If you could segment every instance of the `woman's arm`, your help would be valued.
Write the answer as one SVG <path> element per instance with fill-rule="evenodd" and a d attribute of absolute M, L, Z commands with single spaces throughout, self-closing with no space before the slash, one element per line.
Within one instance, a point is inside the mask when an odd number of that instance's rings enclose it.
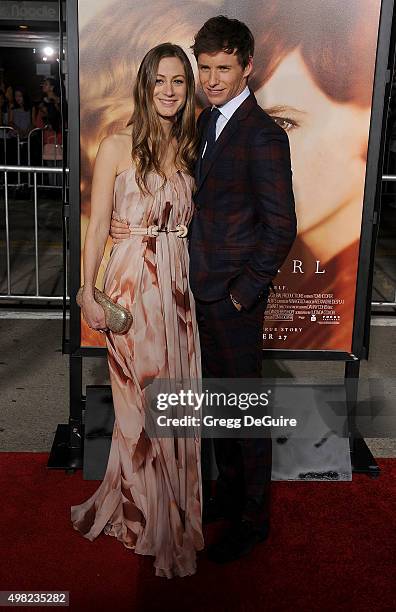
<path fill-rule="evenodd" d="M 94 329 L 105 329 L 104 313 L 102 307 L 97 304 L 94 299 L 94 288 L 98 272 L 102 259 L 106 242 L 108 237 L 112 210 L 114 182 L 117 169 L 117 149 L 114 136 L 106 137 L 101 143 L 97 155 L 94 168 L 91 193 L 91 210 L 89 223 L 85 239 L 83 260 L 84 278 L 83 307 L 83 316 L 90 327 Z"/>

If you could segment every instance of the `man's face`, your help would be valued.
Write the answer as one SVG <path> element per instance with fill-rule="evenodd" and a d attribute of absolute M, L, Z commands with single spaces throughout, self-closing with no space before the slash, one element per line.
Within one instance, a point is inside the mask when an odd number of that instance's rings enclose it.
<path fill-rule="evenodd" d="M 246 86 L 248 77 L 252 70 L 253 62 L 251 57 L 245 69 L 241 66 L 235 53 L 231 54 L 222 51 L 213 54 L 203 53 L 199 54 L 197 60 L 199 77 L 201 85 L 211 105 L 222 106 L 240 94 Z"/>

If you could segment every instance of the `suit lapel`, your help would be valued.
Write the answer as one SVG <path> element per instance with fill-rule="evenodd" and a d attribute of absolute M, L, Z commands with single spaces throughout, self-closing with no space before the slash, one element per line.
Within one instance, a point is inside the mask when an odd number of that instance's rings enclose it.
<path fill-rule="evenodd" d="M 238 121 L 235 117 L 235 115 L 233 115 L 224 128 L 216 142 L 215 146 L 212 153 L 212 155 L 208 160 L 203 159 L 201 163 L 202 163 L 202 167 L 200 179 L 198 187 L 198 191 L 206 178 L 206 177 L 223 148 L 238 128 Z"/>
<path fill-rule="evenodd" d="M 198 161 L 196 165 L 197 167 L 196 177 L 197 183 L 197 188 L 196 193 L 199 191 L 209 172 L 218 157 L 221 153 L 224 147 L 230 140 L 237 130 L 239 126 L 239 122 L 245 118 L 251 111 L 254 105 L 258 105 L 252 91 L 250 95 L 235 112 L 225 126 L 216 142 L 212 155 L 209 160 L 201 160 L 201 171 L 199 181 L 198 180 Z"/>
<path fill-rule="evenodd" d="M 200 142 L 199 149 L 198 157 L 195 166 L 195 180 L 197 186 L 199 182 L 200 171 L 202 164 L 202 156 L 204 144 L 204 139 L 207 127 L 208 122 L 210 117 L 210 110 L 207 106 L 207 108 L 203 110 L 198 120 L 198 125 Z"/>

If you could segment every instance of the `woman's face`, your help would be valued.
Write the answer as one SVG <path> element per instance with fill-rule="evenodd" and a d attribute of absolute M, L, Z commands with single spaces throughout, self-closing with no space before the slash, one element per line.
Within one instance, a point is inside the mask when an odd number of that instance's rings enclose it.
<path fill-rule="evenodd" d="M 298 49 L 284 58 L 272 76 L 256 93 L 258 102 L 288 134 L 290 143 L 293 174 L 293 184 L 298 222 L 299 234 L 311 229 L 328 218 L 341 208 L 353 202 L 361 206 L 363 195 L 369 121 L 370 111 L 368 107 L 362 108 L 352 104 L 340 104 L 328 97 L 314 82 Z"/>
<path fill-rule="evenodd" d="M 44 81 L 42 84 L 42 90 L 44 94 L 47 94 L 51 92 L 53 88 L 49 81 L 45 80 Z"/>
<path fill-rule="evenodd" d="M 16 104 L 19 107 L 23 105 L 23 95 L 21 91 L 17 90 L 16 90 L 14 95 Z"/>
<path fill-rule="evenodd" d="M 186 102 L 187 90 L 186 78 L 183 64 L 179 58 L 173 57 L 162 58 L 159 63 L 157 76 L 153 93 L 153 99 L 154 105 L 159 116 L 166 120 L 175 118 L 177 112 L 183 108 Z"/>

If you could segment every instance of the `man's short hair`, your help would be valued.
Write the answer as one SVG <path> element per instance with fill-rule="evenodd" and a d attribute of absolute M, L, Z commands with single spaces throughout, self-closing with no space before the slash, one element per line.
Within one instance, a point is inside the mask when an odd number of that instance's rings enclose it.
<path fill-rule="evenodd" d="M 212 18 L 205 22 L 205 23 L 195 36 L 194 44 L 191 46 L 196 60 L 201 53 L 216 53 L 222 51 L 231 54 L 235 52 L 241 66 L 245 68 L 254 53 L 254 38 L 248 27 L 242 22 L 236 19 L 230 19 L 225 16 L 220 15 Z"/>

